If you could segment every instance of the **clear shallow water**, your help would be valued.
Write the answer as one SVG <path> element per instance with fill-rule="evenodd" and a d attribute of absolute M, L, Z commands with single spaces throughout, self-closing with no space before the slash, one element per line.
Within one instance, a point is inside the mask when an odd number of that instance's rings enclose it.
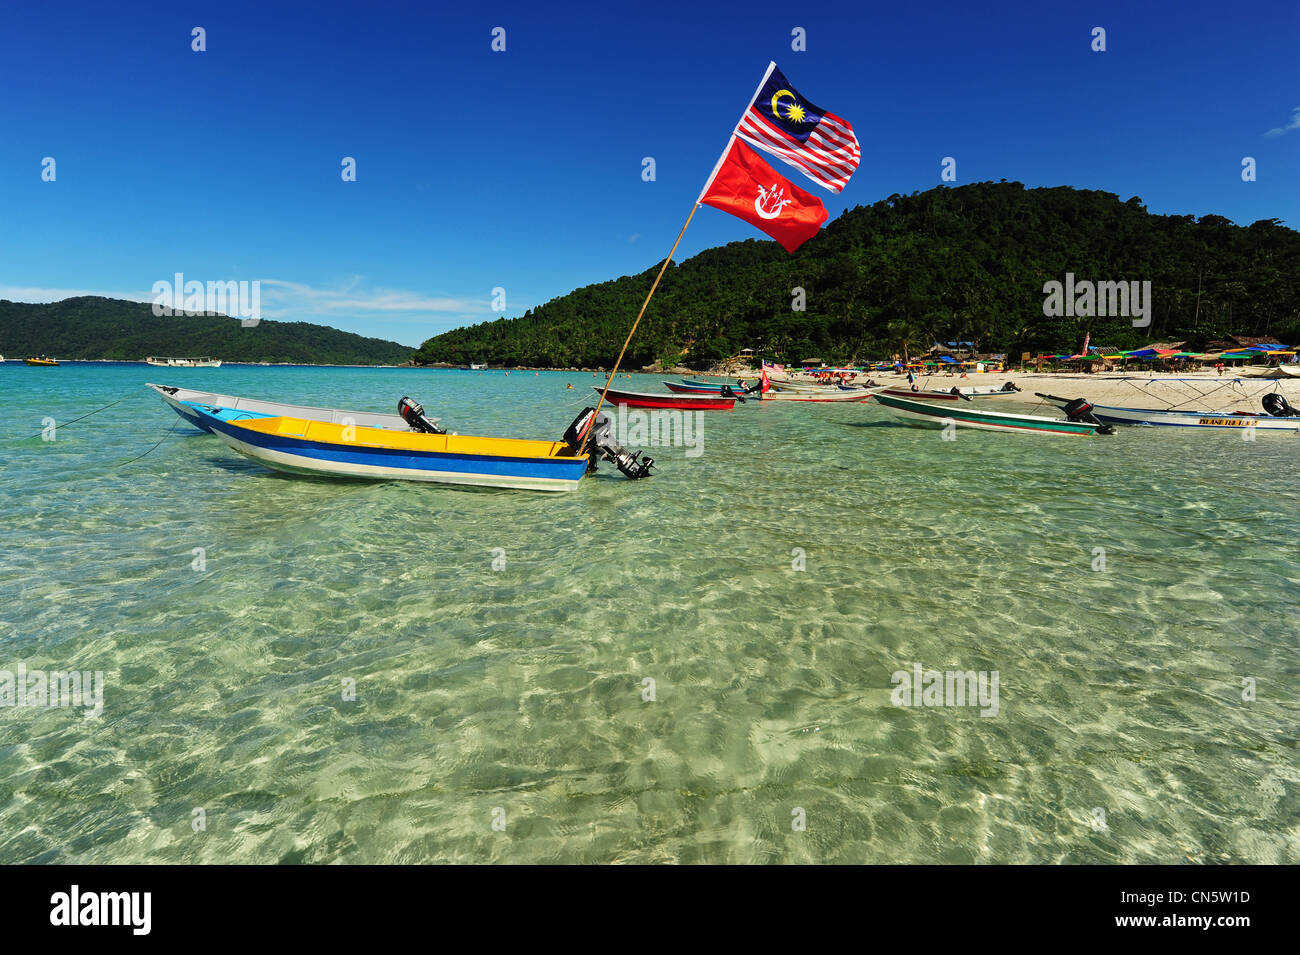
<path fill-rule="evenodd" d="M 868 862 L 1300 862 L 1300 775 L 1296 754 L 1300 569 L 1295 438 L 1123 431 L 1113 439 L 1082 440 L 960 432 L 957 442 L 897 424 L 878 406 L 749 406 L 705 418 L 703 456 L 657 448 L 658 477 L 630 484 L 608 468 L 571 495 L 460 491 L 433 486 L 312 481 L 271 474 L 191 429 L 142 386 L 146 380 L 309 403 L 389 411 L 408 393 L 461 433 L 557 438 L 589 397 L 590 374 L 227 367 L 211 371 L 82 364 L 43 369 L 0 365 L 0 668 L 104 670 L 104 714 L 92 720 L 75 708 L 0 707 L 0 858 L 13 862 Z M 893 706 L 891 674 L 912 668 L 998 671 L 999 712 Z M 62 423 L 128 394 L 121 405 L 39 439 L 45 415 Z M 1257 701 L 1242 702 L 1242 677 L 1257 680 Z M 642 702 L 643 678 L 655 680 L 655 702 Z M 356 702 L 342 700 L 343 680 L 356 680 Z M 807 831 L 792 831 L 793 810 L 805 810 Z M 194 547 L 205 548 L 206 570 L 192 570 Z M 505 832 L 492 830 L 494 807 L 505 810 Z M 505 570 L 493 571 L 493 548 L 505 549 Z"/>

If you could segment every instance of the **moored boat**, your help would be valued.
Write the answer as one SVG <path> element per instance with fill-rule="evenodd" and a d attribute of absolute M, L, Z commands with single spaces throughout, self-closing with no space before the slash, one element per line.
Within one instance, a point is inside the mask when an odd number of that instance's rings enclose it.
<path fill-rule="evenodd" d="M 718 394 L 684 394 L 680 393 L 660 394 L 623 391 L 610 388 L 607 394 L 607 401 L 615 405 L 635 408 L 652 409 L 705 410 L 733 411 L 735 401 L 744 399 L 738 395 L 729 397 Z M 599 393 L 605 390 L 598 386 L 593 386 L 593 390 Z"/>
<path fill-rule="evenodd" d="M 564 442 L 450 435 L 355 426 L 283 416 L 229 421 L 202 411 L 209 429 L 235 451 L 274 470 L 300 475 L 375 480 L 402 480 L 482 487 L 553 491 L 565 491 L 575 489 L 589 468 L 589 454 L 574 455 L 572 446 Z"/>
<path fill-rule="evenodd" d="M 845 403 L 858 403 L 867 401 L 876 393 L 874 389 L 857 388 L 851 389 L 832 388 L 815 391 L 793 390 L 779 390 L 774 388 L 761 394 L 762 401 L 780 401 L 826 403 L 830 402 Z"/>
<path fill-rule="evenodd" d="M 243 420 L 279 416 L 283 416 L 331 423 L 356 425 L 402 431 L 412 430 L 401 415 L 307 406 L 146 383 L 147 387 L 153 390 L 181 417 L 198 428 L 211 431 L 207 419 L 214 416 L 228 420 Z M 441 419 L 432 419 L 435 424 Z"/>
<path fill-rule="evenodd" d="M 29 366 L 59 366 L 59 361 L 42 355 L 37 357 L 30 357 L 25 359 L 25 364 Z"/>
<path fill-rule="evenodd" d="M 1098 405 L 1092 406 L 1092 413 L 1101 421 L 1114 424 L 1190 428 L 1206 430 L 1239 430 L 1245 428 L 1279 431 L 1300 432 L 1300 411 L 1289 405 L 1284 397 L 1274 392 L 1265 394 L 1261 400 L 1266 413 L 1160 410 Z M 1066 400 L 1054 396 L 1039 394 L 1042 398 L 1060 404 Z"/>
<path fill-rule="evenodd" d="M 1019 394 L 1019 390 L 1011 381 L 1002 387 L 984 386 L 955 387 L 947 391 L 922 389 L 912 390 L 908 388 L 898 387 L 887 388 L 882 393 L 890 396 L 913 400 L 948 401 L 959 401 L 965 399 L 980 399 L 1013 397 Z"/>
<path fill-rule="evenodd" d="M 748 394 L 747 386 L 740 384 L 701 382 L 683 382 L 664 381 L 663 384 L 671 391 L 684 394 L 743 395 Z M 758 382 L 754 382 L 749 387 L 754 387 Z"/>
<path fill-rule="evenodd" d="M 222 360 L 207 357 L 193 358 L 176 358 L 146 357 L 145 362 L 151 366 L 173 368 L 189 368 L 193 367 L 216 368 L 222 366 Z"/>
<path fill-rule="evenodd" d="M 955 405 L 908 399 L 882 393 L 876 396 L 877 402 L 907 423 L 935 427 L 952 426 L 982 430 L 1074 436 L 1090 436 L 1111 431 L 1100 422 L 1077 421 L 1040 416 L 988 411 L 960 402 Z"/>
<path fill-rule="evenodd" d="M 1292 363 L 1278 365 L 1268 369 L 1266 371 L 1255 376 L 1259 378 L 1272 379 L 1300 378 L 1300 364 Z"/>

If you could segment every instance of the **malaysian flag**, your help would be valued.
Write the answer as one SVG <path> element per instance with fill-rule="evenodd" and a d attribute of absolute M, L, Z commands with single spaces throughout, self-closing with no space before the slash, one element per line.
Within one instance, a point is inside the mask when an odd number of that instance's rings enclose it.
<path fill-rule="evenodd" d="M 769 66 L 756 96 L 737 127 L 736 134 L 752 145 L 771 154 L 797 169 L 814 182 L 836 193 L 842 190 L 860 162 L 860 146 L 850 124 L 843 119 L 819 108 L 798 94 L 773 62 Z"/>

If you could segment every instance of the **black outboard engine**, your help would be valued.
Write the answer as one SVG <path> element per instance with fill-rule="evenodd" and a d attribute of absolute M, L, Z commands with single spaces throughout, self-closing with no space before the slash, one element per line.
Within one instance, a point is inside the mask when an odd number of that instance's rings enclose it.
<path fill-rule="evenodd" d="M 720 388 L 720 392 L 721 396 L 734 398 L 741 403 L 745 403 L 746 399 L 744 395 L 749 392 L 745 390 L 738 392 L 733 389 L 731 385 L 727 384 L 723 384 Z"/>
<path fill-rule="evenodd" d="M 1264 409 L 1270 416 L 1279 417 L 1300 417 L 1300 410 L 1290 405 L 1284 396 L 1276 392 L 1265 394 L 1261 400 Z"/>
<path fill-rule="evenodd" d="M 630 452 L 615 441 L 612 434 L 613 426 L 610 417 L 602 412 L 598 417 L 594 408 L 587 407 L 575 418 L 563 436 L 567 454 L 575 456 L 586 446 L 589 450 L 589 472 L 596 469 L 596 459 L 600 457 L 612 462 L 624 475 L 633 480 L 651 476 L 654 463 L 650 457 L 640 458 L 640 452 Z"/>
<path fill-rule="evenodd" d="M 1038 396 L 1061 403 L 1061 408 L 1068 420 L 1078 423 L 1084 423 L 1096 425 L 1098 434 L 1111 435 L 1116 433 L 1114 427 L 1103 423 L 1092 414 L 1094 405 L 1085 398 L 1066 399 L 1043 395 Z"/>
<path fill-rule="evenodd" d="M 1006 381 L 1001 390 L 1005 392 L 1013 392 L 1022 390 L 1012 381 Z"/>
<path fill-rule="evenodd" d="M 404 396 L 398 401 L 398 412 L 402 418 L 412 430 L 432 434 L 446 434 L 445 430 L 437 427 L 441 419 L 431 420 L 425 416 L 423 407 L 419 403 L 408 397 Z"/>

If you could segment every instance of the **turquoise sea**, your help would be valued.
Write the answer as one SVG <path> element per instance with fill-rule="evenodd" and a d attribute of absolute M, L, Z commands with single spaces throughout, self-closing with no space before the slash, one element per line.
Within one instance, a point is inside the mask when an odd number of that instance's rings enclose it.
<path fill-rule="evenodd" d="M 0 668 L 103 672 L 103 707 L 0 706 L 0 858 L 8 862 L 491 862 L 1297 863 L 1300 859 L 1300 660 L 1300 500 L 1295 436 L 1178 433 L 1141 429 L 1093 440 L 960 432 L 956 441 L 897 424 L 878 406 L 751 405 L 704 417 L 702 454 L 652 448 L 661 470 L 649 481 L 627 482 L 608 466 L 570 495 L 308 480 L 269 473 L 184 424 L 143 385 L 146 380 L 304 403 L 389 411 L 408 394 L 458 432 L 556 439 L 591 396 L 591 374 L 226 366 L 218 370 L 87 364 L 31 369 L 11 360 L 0 367 Z M 968 705 L 895 706 L 894 673 L 924 670 L 997 673 L 996 715 Z M 657 379 L 637 375 L 625 384 L 658 391 Z"/>

